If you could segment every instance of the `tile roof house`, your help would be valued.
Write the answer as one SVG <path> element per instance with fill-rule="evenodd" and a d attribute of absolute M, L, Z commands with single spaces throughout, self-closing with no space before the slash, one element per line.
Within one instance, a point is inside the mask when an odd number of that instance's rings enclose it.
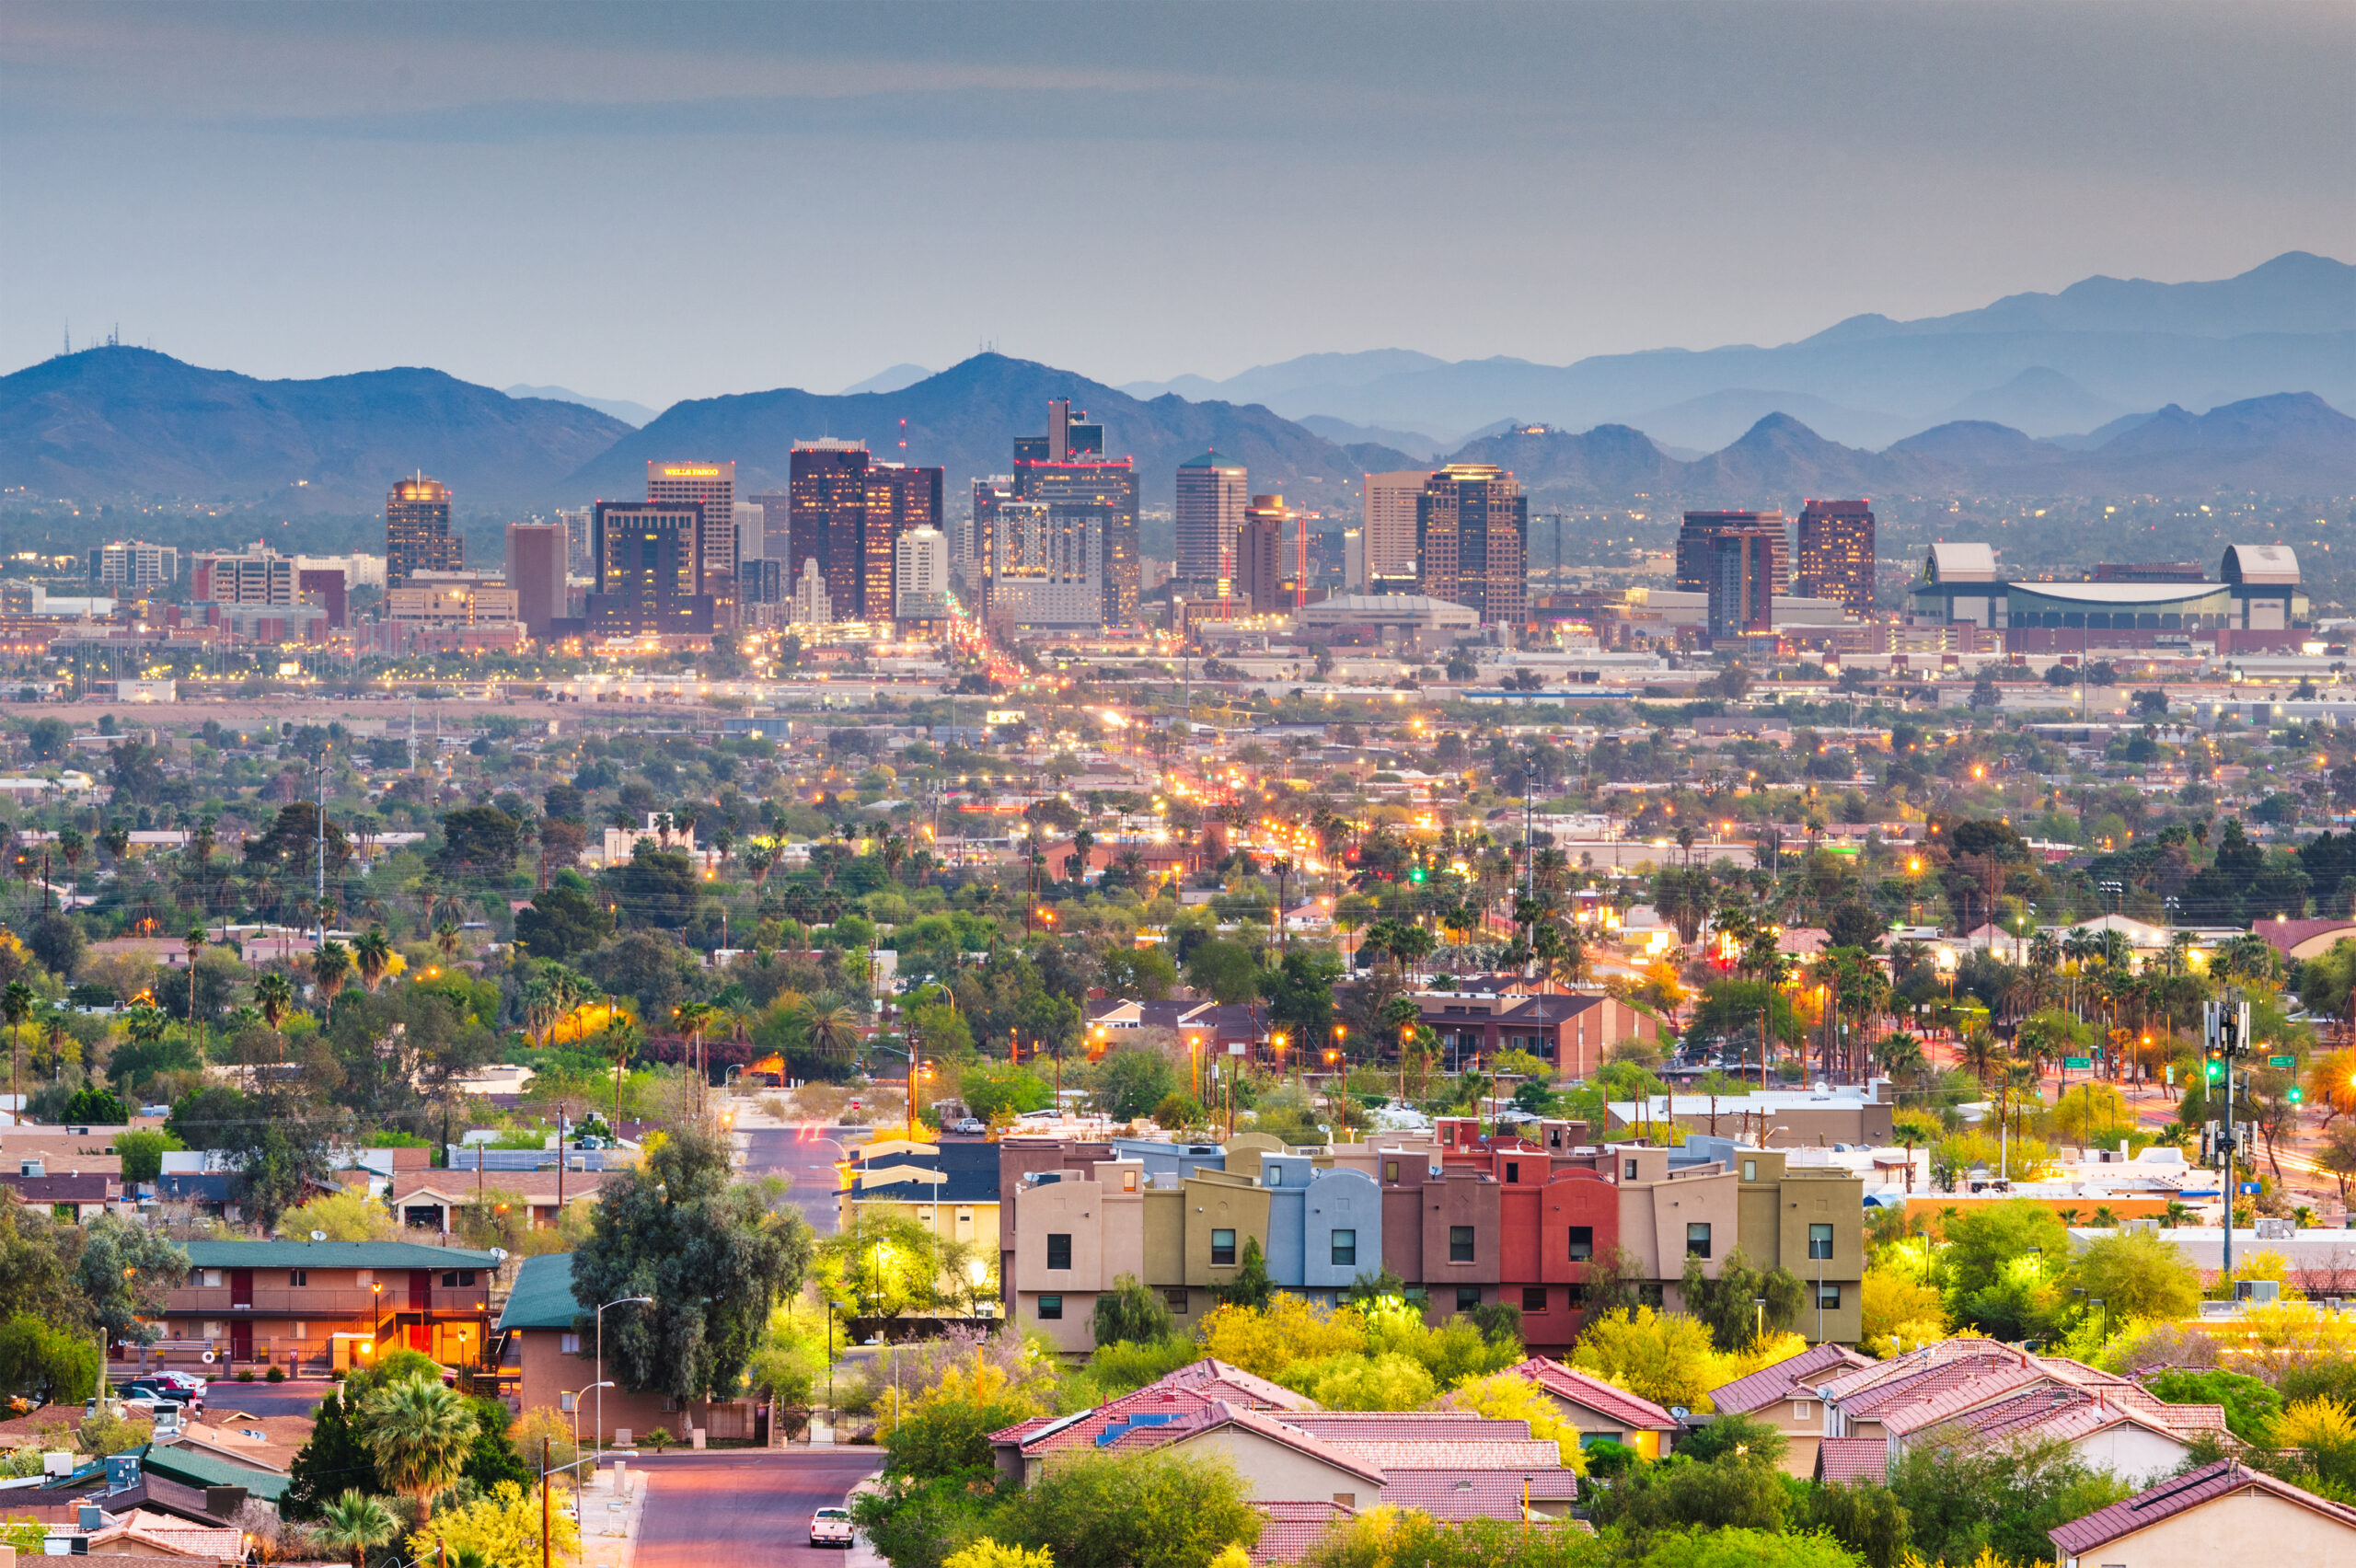
<path fill-rule="evenodd" d="M 2144 1492 L 2049 1531 L 2062 1568 L 2173 1568 L 2191 1562 L 2241 1561 L 2260 1551 L 2272 1561 L 2313 1568 L 2356 1568 L 2356 1511 L 2229 1459 L 2159 1482 Z"/>
<path fill-rule="evenodd" d="M 1813 1476 L 1818 1445 L 1822 1440 L 1823 1420 L 1817 1387 L 1828 1378 L 1879 1365 L 1837 1343 L 1817 1346 L 1710 1390 L 1711 1402 L 1718 1415 L 1744 1414 L 1774 1426 L 1786 1438 L 1785 1470 L 1797 1477 Z"/>
<path fill-rule="evenodd" d="M 1275 1568 L 1298 1562 L 1333 1529 L 1357 1517 L 1357 1510 L 1331 1501 L 1302 1500 L 1257 1502 L 1252 1505 L 1265 1519 L 1260 1537 L 1249 1554 L 1254 1568 Z"/>
<path fill-rule="evenodd" d="M 1580 1432 L 1582 1447 L 1602 1440 L 1620 1442 L 1653 1460 L 1666 1456 L 1680 1423 L 1664 1407 L 1548 1357 L 1534 1357 L 1507 1369 L 1536 1383 L 1561 1410 L 1565 1419 Z"/>

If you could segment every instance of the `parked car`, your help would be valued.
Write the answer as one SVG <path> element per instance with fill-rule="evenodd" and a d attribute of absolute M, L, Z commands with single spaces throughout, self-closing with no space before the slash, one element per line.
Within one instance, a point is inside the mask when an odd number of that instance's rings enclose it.
<path fill-rule="evenodd" d="M 849 1510 L 838 1505 L 818 1508 L 810 1518 L 810 1546 L 814 1547 L 837 1547 L 848 1550 L 853 1546 L 855 1534 Z"/>
<path fill-rule="evenodd" d="M 182 1405 L 192 1414 L 202 1411 L 204 1401 L 203 1384 L 191 1380 L 191 1385 L 167 1380 L 169 1374 L 141 1376 L 120 1386 L 119 1394 L 126 1400 L 166 1401 Z"/>
<path fill-rule="evenodd" d="M 987 1125 L 977 1118 L 968 1116 L 956 1123 L 953 1129 L 957 1134 L 964 1135 L 981 1136 L 987 1133 Z"/>

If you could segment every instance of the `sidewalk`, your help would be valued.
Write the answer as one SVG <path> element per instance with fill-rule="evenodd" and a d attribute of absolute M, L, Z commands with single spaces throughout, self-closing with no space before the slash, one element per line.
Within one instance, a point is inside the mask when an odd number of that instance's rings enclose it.
<path fill-rule="evenodd" d="M 648 1472 L 631 1467 L 618 1478 L 611 1459 L 580 1493 L 580 1520 L 583 1543 L 582 1568 L 632 1568 L 651 1477 Z"/>

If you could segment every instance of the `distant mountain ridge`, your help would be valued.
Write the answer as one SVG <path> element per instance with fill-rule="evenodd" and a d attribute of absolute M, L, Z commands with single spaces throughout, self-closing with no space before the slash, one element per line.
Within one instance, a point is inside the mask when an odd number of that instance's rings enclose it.
<path fill-rule="evenodd" d="M 1448 363 L 1400 349 L 1313 355 L 1253 368 L 1221 381 L 1180 376 L 1166 385 L 1193 396 L 1258 401 L 1291 419 L 1318 415 L 1363 426 L 1462 433 L 1505 417 L 1577 429 L 1606 424 L 1659 425 L 1663 441 L 1711 446 L 1730 438 L 1729 417 L 1790 412 L 1844 443 L 1869 445 L 1957 417 L 1999 418 L 2043 437 L 2081 432 L 2120 412 L 2177 403 L 2204 407 L 2304 387 L 2341 407 L 2356 407 L 2356 266 L 2304 252 L 2289 252 L 2229 280 L 2172 283 L 2092 277 L 2052 294 L 2014 294 L 1980 309 L 1911 322 L 1858 315 L 1794 343 L 1594 356 L 1558 367 L 1507 356 Z"/>
<path fill-rule="evenodd" d="M 520 384 L 503 388 L 507 397 L 522 398 L 537 398 L 575 403 L 597 410 L 633 427 L 642 426 L 656 417 L 658 410 L 632 400 L 594 398 L 559 386 L 535 386 Z"/>

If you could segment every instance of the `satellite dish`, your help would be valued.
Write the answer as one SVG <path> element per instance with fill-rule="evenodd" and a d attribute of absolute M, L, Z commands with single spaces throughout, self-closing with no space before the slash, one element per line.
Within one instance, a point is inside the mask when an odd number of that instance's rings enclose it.
<path fill-rule="evenodd" d="M 494 1247 L 491 1251 L 491 1254 L 497 1262 L 503 1262 L 510 1254 L 506 1249 Z"/>
<path fill-rule="evenodd" d="M 1680 1423 L 1687 1421 L 1690 1416 L 1690 1412 L 1686 1407 L 1679 1406 L 1670 1406 L 1668 1412 L 1675 1419 Z"/>
<path fill-rule="evenodd" d="M 310 1232 L 310 1239 L 315 1242 L 323 1242 L 328 1239 L 327 1233 L 322 1229 L 315 1229 Z"/>

